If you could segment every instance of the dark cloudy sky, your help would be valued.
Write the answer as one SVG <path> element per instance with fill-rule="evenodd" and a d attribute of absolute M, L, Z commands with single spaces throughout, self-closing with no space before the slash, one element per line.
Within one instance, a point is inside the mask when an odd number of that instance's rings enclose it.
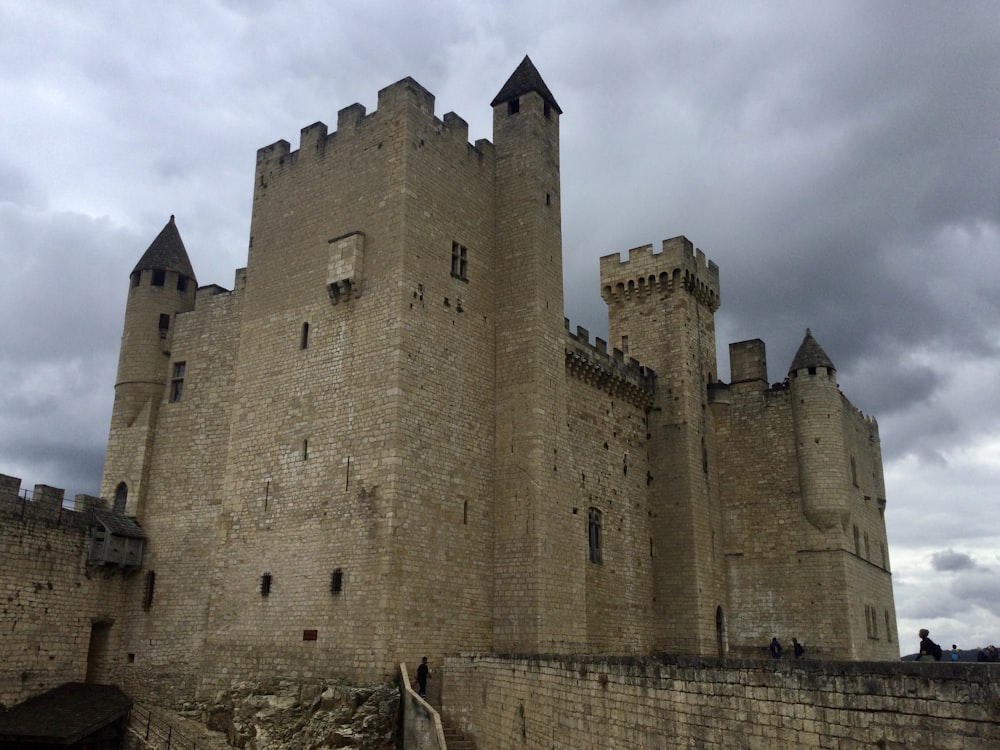
<path fill-rule="evenodd" d="M 200 282 L 232 287 L 234 271 L 245 264 L 255 151 L 281 138 L 297 147 L 299 129 L 320 119 L 335 128 L 338 110 L 357 101 L 374 111 L 378 89 L 410 75 L 436 95 L 438 117 L 453 110 L 470 123 L 470 139 L 491 138 L 490 101 L 524 55 L 529 54 L 561 106 L 566 312 L 571 321 L 604 336 L 607 320 L 598 289 L 598 256 L 684 233 L 721 267 L 723 305 L 717 316 L 721 376 L 728 378 L 728 342 L 760 337 L 769 344 L 770 380 L 780 380 L 808 326 L 837 366 L 841 387 L 856 406 L 879 419 L 886 472 L 889 538 L 903 654 L 914 651 L 921 625 L 941 642 L 966 648 L 1000 640 L 1000 292 L 1000 6 L 991 0 L 936 1 L 570 2 L 185 0 L 163 3 L 0 0 L 0 362 L 6 383 L 0 394 L 0 472 L 67 489 L 67 495 L 98 492 L 129 270 L 173 213 Z"/>

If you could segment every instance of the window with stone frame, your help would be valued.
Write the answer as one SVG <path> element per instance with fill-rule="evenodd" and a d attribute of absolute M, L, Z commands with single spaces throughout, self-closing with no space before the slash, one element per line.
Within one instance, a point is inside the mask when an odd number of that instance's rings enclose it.
<path fill-rule="evenodd" d="M 170 402 L 179 402 L 182 397 L 184 381 L 186 366 L 186 362 L 175 362 L 170 387 Z"/>

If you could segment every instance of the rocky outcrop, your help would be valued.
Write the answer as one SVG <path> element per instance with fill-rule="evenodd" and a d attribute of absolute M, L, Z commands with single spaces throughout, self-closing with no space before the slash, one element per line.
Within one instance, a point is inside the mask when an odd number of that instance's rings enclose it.
<path fill-rule="evenodd" d="M 239 683 L 219 693 L 210 701 L 197 704 L 184 704 L 182 713 L 189 716 L 197 714 L 208 729 L 225 734 L 230 746 L 246 750 L 324 750 L 328 748 L 355 748 L 359 750 L 391 750 L 395 745 L 399 708 L 399 690 L 394 683 L 360 687 L 332 683 L 304 685 L 287 681 L 274 683 Z"/>

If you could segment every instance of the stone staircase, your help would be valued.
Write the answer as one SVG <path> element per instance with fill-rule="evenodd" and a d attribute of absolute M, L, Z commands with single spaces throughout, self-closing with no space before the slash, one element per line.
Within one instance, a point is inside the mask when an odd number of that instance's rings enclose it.
<path fill-rule="evenodd" d="M 476 746 L 474 741 L 467 738 L 442 717 L 441 718 L 442 726 L 445 738 L 447 750 L 475 750 Z"/>

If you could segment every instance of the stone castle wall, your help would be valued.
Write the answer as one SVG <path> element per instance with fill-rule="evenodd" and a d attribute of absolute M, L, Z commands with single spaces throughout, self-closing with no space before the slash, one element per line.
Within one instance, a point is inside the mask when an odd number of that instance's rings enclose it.
<path fill-rule="evenodd" d="M 38 485 L 32 493 L 19 493 L 20 479 L 0 474 L 0 536 L 3 552 L 0 558 L 0 706 L 8 706 L 68 681 L 83 681 L 87 674 L 91 631 L 95 622 L 121 626 L 120 601 L 126 579 L 119 573 L 109 575 L 100 570 L 88 570 L 91 512 L 100 500 L 78 495 L 79 511 L 62 507 L 63 490 Z"/>
<path fill-rule="evenodd" d="M 445 716 L 482 747 L 609 748 L 683 748 L 765 750 L 780 748 L 882 748 L 886 750 L 985 750 L 997 747 L 1000 740 L 1000 669 L 972 663 L 946 664 L 744 660 L 594 658 L 545 656 L 461 656 L 447 659 L 443 671 Z"/>

